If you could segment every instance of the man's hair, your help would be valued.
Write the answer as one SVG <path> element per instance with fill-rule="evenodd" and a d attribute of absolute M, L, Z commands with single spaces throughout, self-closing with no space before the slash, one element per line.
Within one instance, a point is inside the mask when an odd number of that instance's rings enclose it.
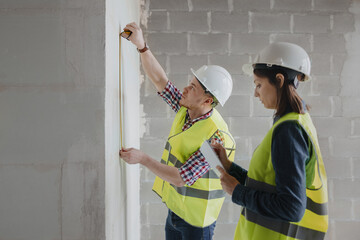
<path fill-rule="evenodd" d="M 201 86 L 205 92 L 206 95 L 210 96 L 213 100 L 212 104 L 211 105 L 212 108 L 215 108 L 218 104 L 219 103 L 217 99 L 204 85 L 197 79 Z"/>

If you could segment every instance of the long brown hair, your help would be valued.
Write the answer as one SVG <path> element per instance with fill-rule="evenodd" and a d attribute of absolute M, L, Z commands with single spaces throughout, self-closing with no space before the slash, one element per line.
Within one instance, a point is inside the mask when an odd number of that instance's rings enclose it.
<path fill-rule="evenodd" d="M 275 68 L 261 69 L 254 69 L 254 74 L 259 77 L 263 78 L 267 78 L 270 83 L 276 87 L 277 91 L 277 105 L 275 115 L 282 116 L 290 109 L 294 112 L 301 114 L 305 114 L 305 110 L 303 106 L 303 102 L 301 98 L 296 91 L 296 89 L 289 77 L 294 78 L 297 74 L 296 72 L 279 67 Z M 284 82 L 282 87 L 280 87 L 280 82 L 275 78 L 278 73 L 282 74 L 284 77 Z M 309 110 L 311 108 L 306 104 L 306 110 Z"/>

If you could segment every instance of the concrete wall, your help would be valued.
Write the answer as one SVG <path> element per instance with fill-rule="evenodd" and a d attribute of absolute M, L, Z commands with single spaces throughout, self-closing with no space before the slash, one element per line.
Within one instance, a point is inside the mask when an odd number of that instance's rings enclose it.
<path fill-rule="evenodd" d="M 360 66 L 360 1 L 312 0 L 297 1 L 287 0 L 146 0 L 142 6 L 143 26 L 146 30 L 147 41 L 171 79 L 180 88 L 185 87 L 190 72 L 189 67 L 197 68 L 204 64 L 218 64 L 227 68 L 232 74 L 234 81 L 233 94 L 224 108 L 218 108 L 225 118 L 237 142 L 236 162 L 247 168 L 253 151 L 271 125 L 272 111 L 265 110 L 260 102 L 253 97 L 253 85 L 251 80 L 242 74 L 241 65 L 251 60 L 257 52 L 271 42 L 278 41 L 289 41 L 300 45 L 309 52 L 312 62 L 313 81 L 301 85 L 298 92 L 312 107 L 311 113 L 317 127 L 322 152 L 327 170 L 329 187 L 330 227 L 326 239 L 330 240 L 357 239 L 360 234 L 360 193 L 359 189 L 360 179 L 360 100 L 358 92 L 360 85 L 358 70 Z M 141 101 L 145 115 L 143 119 L 146 129 L 141 140 L 141 149 L 159 160 L 174 115 L 169 107 L 160 99 L 149 81 L 145 81 L 141 86 Z M 141 198 L 141 239 L 164 239 L 164 225 L 167 212 L 166 208 L 151 190 L 154 175 L 142 167 Z M 233 204 L 228 196 L 218 220 L 214 239 L 232 239 L 235 228 L 240 212 L 240 207 Z"/>
<path fill-rule="evenodd" d="M 39 0 L 24 1 L 2 0 L 0 4 L 0 194 L 0 239 L 71 239 L 75 240 L 92 239 L 137 239 L 139 226 L 135 194 L 125 185 L 125 180 L 136 185 L 138 177 L 137 168 L 126 168 L 118 158 L 119 142 L 119 97 L 118 82 L 119 56 L 118 37 L 120 26 L 139 17 L 139 5 L 138 1 L 59 0 L 55 1 Z M 128 60 L 122 65 L 129 70 L 123 72 L 124 86 L 125 124 L 125 142 L 135 147 L 139 145 L 137 111 L 130 115 L 130 109 L 138 109 L 139 104 L 138 89 L 139 63 L 138 54 L 134 50 L 124 50 Z M 130 215 L 125 212 L 133 209 L 135 214 Z M 126 222 L 134 225 L 127 229 Z M 130 200 L 126 200 L 127 192 Z"/>
<path fill-rule="evenodd" d="M 105 53 L 104 49 L 105 33 L 105 1 L 86 1 L 17 1 L 5 0 L 0 2 L 0 30 L 1 34 L 0 47 L 0 110 L 1 114 L 0 135 L 0 239 L 104 239 L 105 234 L 104 215 L 105 202 L 104 175 L 105 171 L 104 158 L 104 145 Z"/>

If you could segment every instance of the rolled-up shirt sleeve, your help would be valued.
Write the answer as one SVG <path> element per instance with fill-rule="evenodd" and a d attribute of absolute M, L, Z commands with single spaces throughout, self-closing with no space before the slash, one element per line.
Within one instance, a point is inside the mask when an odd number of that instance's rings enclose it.
<path fill-rule="evenodd" d="M 162 92 L 158 92 L 158 95 L 163 98 L 164 101 L 177 113 L 179 110 L 181 106 L 180 103 L 180 101 L 182 97 L 182 92 L 170 81 L 168 81 L 166 86 Z"/>

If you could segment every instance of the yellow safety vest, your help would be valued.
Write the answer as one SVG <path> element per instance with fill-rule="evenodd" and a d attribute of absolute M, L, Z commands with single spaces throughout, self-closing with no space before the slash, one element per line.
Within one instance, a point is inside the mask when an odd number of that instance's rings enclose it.
<path fill-rule="evenodd" d="M 318 142 L 316 130 L 308 113 L 304 114 L 289 113 L 279 119 L 272 127 L 254 153 L 250 163 L 246 185 L 252 188 L 270 192 L 276 192 L 275 173 L 271 159 L 271 151 L 272 135 L 275 128 L 280 124 L 286 121 L 296 121 L 305 131 L 311 141 L 313 148 L 312 157 L 305 167 L 306 172 L 307 184 L 306 194 L 307 196 L 307 203 L 305 213 L 300 222 L 290 222 L 274 220 L 263 216 L 245 208 L 243 208 L 235 233 L 234 239 L 239 240 L 291 240 L 295 239 L 310 240 L 318 240 L 323 239 L 328 228 L 328 216 L 327 205 L 328 199 L 326 174 Z"/>
<path fill-rule="evenodd" d="M 200 178 L 191 186 L 176 187 L 168 182 L 164 181 L 160 178 L 156 177 L 152 190 L 160 196 L 169 209 L 188 223 L 197 227 L 205 227 L 210 225 L 216 221 L 222 206 L 224 200 L 225 194 L 220 183 L 219 179 L 212 169 Z M 216 109 L 213 109 L 212 115 L 208 118 L 197 122 L 187 130 L 182 131 L 182 126 L 184 125 L 186 116 L 186 108 L 181 107 L 174 119 L 172 127 L 162 156 L 161 163 L 178 168 L 184 164 L 191 155 L 199 149 L 204 141 L 211 139 L 218 129 L 223 132 L 225 147 L 235 149 L 235 144 L 230 134 L 226 123 Z M 235 150 L 227 150 L 230 160 L 233 161 L 235 153 Z"/>

